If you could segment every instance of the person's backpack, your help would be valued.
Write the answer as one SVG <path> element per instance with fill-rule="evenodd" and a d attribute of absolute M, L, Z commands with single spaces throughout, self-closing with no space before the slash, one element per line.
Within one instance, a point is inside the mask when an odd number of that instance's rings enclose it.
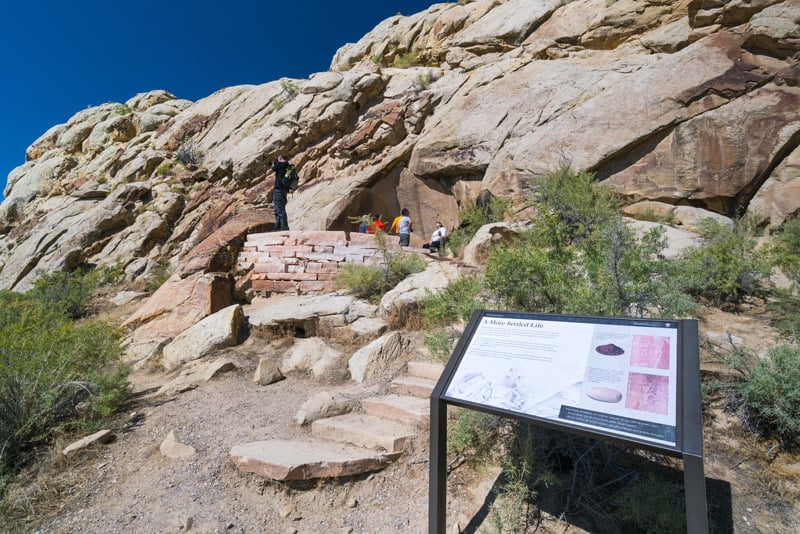
<path fill-rule="evenodd" d="M 290 192 L 295 191 L 299 186 L 299 176 L 294 166 L 289 164 L 285 172 L 284 179 L 284 184 L 286 185 L 286 189 Z"/>

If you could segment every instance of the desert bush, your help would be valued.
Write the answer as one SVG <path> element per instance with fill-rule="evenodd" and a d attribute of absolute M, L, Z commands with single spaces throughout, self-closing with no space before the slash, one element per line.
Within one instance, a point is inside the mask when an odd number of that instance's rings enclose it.
<path fill-rule="evenodd" d="M 532 183 L 530 203 L 536 210 L 533 220 L 533 226 L 540 245 L 555 249 L 559 249 L 587 238 L 594 232 L 604 227 L 613 219 L 618 217 L 618 202 L 614 191 L 595 182 L 593 173 L 577 172 L 564 162 L 559 168 Z"/>
<path fill-rule="evenodd" d="M 447 238 L 447 245 L 456 256 L 460 256 L 465 246 L 472 240 L 479 229 L 486 224 L 503 221 L 509 210 L 509 205 L 507 200 L 497 197 L 493 197 L 487 202 L 468 202 L 458 213 L 459 224 Z"/>
<path fill-rule="evenodd" d="M 700 232 L 703 239 L 703 247 L 686 249 L 681 256 L 681 267 L 679 271 L 683 279 L 682 283 L 690 294 L 705 299 L 715 306 L 729 307 L 741 304 L 745 298 L 751 296 L 763 297 L 767 294 L 766 283 L 771 272 L 772 262 L 769 254 L 757 248 L 756 227 L 749 219 L 736 220 L 732 226 L 724 225 L 712 219 L 708 219 L 700 225 Z"/>
<path fill-rule="evenodd" d="M 642 317 L 648 316 L 665 317 L 683 317 L 694 311 L 696 305 L 684 291 L 679 274 L 679 263 L 665 258 L 663 252 L 666 247 L 663 228 L 654 228 L 640 236 L 618 216 L 605 222 L 600 231 L 593 232 L 579 245 L 580 253 L 577 258 L 582 270 L 590 281 L 588 293 L 580 295 L 583 309 L 578 306 L 573 307 L 575 312 L 599 315 Z"/>
<path fill-rule="evenodd" d="M 574 172 L 566 166 L 536 181 L 532 203 L 536 210 L 532 226 L 511 244 L 492 249 L 486 262 L 485 283 L 491 293 L 504 307 L 516 310 L 537 312 L 623 316 L 685 316 L 694 306 L 676 275 L 678 264 L 662 255 L 666 245 L 662 229 L 654 229 L 640 236 L 621 219 L 613 192 L 594 182 L 590 174 Z"/>
<path fill-rule="evenodd" d="M 172 268 L 167 258 L 160 258 L 150 273 L 149 277 L 145 280 L 145 290 L 149 293 L 154 293 L 159 288 L 168 280 L 172 273 Z"/>
<path fill-rule="evenodd" d="M 284 107 L 288 103 L 292 101 L 299 93 L 299 88 L 297 84 L 291 80 L 283 79 L 280 83 L 282 89 L 282 93 L 273 99 L 271 103 L 273 111 L 278 111 Z"/>
<path fill-rule="evenodd" d="M 343 266 L 336 275 L 336 287 L 345 288 L 355 297 L 372 301 L 376 301 L 390 289 L 388 282 L 385 275 L 385 270 L 380 266 L 349 263 Z"/>
<path fill-rule="evenodd" d="M 780 268 L 790 281 L 790 287 L 773 290 L 773 299 L 768 303 L 768 307 L 773 325 L 783 334 L 791 337 L 797 341 L 800 337 L 800 316 L 797 312 L 800 307 L 800 217 L 786 222 L 773 240 L 772 253 L 775 265 Z"/>
<path fill-rule="evenodd" d="M 336 286 L 348 289 L 355 296 L 375 302 L 401 281 L 410 275 L 425 270 L 425 262 L 418 254 L 406 254 L 401 252 L 389 250 L 386 241 L 386 234 L 380 230 L 376 230 L 375 237 L 383 258 L 383 265 L 346 264 L 337 274 Z"/>
<path fill-rule="evenodd" d="M 420 303 L 423 319 L 427 328 L 431 329 L 438 327 L 448 326 L 456 322 L 469 320 L 474 311 L 486 306 L 481 294 L 483 287 L 481 279 L 472 275 L 458 277 L 442 290 L 435 292 L 429 292 Z"/>
<path fill-rule="evenodd" d="M 502 451 L 497 447 L 503 432 L 504 418 L 472 410 L 457 409 L 454 423 L 449 425 L 447 442 L 448 454 L 452 456 L 465 456 L 474 465 L 479 465 L 498 458 Z"/>
<path fill-rule="evenodd" d="M 503 307 L 519 311 L 534 311 L 542 313 L 564 313 L 574 308 L 573 303 L 581 301 L 578 295 L 589 293 L 586 278 L 582 276 L 571 252 L 551 253 L 545 249 L 532 246 L 527 242 L 522 240 L 514 244 L 493 249 L 487 259 L 484 278 L 487 288 Z"/>
<path fill-rule="evenodd" d="M 172 173 L 172 161 L 166 160 L 159 165 L 156 169 L 156 175 L 159 177 L 163 177 L 168 175 Z"/>
<path fill-rule="evenodd" d="M 800 347 L 787 345 L 781 345 L 770 348 L 763 359 L 756 359 L 755 365 L 746 364 L 738 369 L 743 370 L 744 379 L 738 384 L 738 392 L 741 397 L 741 412 L 748 427 L 764 436 L 777 438 L 786 448 L 796 448 L 800 443 Z"/>
<path fill-rule="evenodd" d="M 128 397 L 127 370 L 118 364 L 121 352 L 120 333 L 114 328 L 102 322 L 86 320 L 76 324 L 59 308 L 27 295 L 5 291 L 0 293 L 0 472 L 12 469 L 24 460 L 25 453 L 46 442 L 58 431 L 80 426 L 113 413 Z M 79 413 L 78 409 L 82 404 L 85 408 Z"/>
<path fill-rule="evenodd" d="M 82 317 L 87 313 L 89 301 L 99 287 L 119 282 L 123 274 L 122 266 L 115 266 L 83 271 L 45 273 L 33 282 L 33 287 L 28 291 L 28 295 L 40 302 L 64 313 L 74 319 Z"/>
<path fill-rule="evenodd" d="M 412 52 L 407 52 L 394 57 L 393 66 L 399 68 L 407 68 L 421 64 L 421 61 L 418 55 Z"/>
<path fill-rule="evenodd" d="M 446 331 L 427 333 L 424 337 L 424 343 L 435 360 L 446 363 L 448 361 L 451 354 L 451 338 Z"/>
<path fill-rule="evenodd" d="M 115 114 L 123 116 L 132 113 L 133 111 L 129 105 L 125 104 L 120 104 L 114 110 Z"/>
<path fill-rule="evenodd" d="M 756 356 L 751 349 L 734 344 L 729 338 L 729 346 L 719 346 L 704 340 L 703 346 L 717 362 L 725 365 L 734 372 L 721 375 L 714 380 L 703 384 L 707 393 L 721 394 L 728 407 L 738 413 L 745 428 L 767 439 L 778 439 L 783 447 L 792 449 L 800 445 L 800 346 L 789 344 L 777 345 L 770 348 L 763 357 Z"/>

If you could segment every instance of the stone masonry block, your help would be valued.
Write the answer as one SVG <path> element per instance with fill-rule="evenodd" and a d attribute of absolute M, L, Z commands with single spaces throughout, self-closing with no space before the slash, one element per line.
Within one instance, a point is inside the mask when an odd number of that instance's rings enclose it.
<path fill-rule="evenodd" d="M 315 292 L 330 291 L 334 289 L 334 285 L 333 282 L 327 281 L 304 281 L 300 282 L 299 289 L 301 293 L 310 292 Z"/>
<path fill-rule="evenodd" d="M 378 248 L 378 245 L 374 235 L 372 234 L 363 234 L 359 233 L 351 232 L 349 236 L 349 246 L 356 246 L 364 248 Z"/>
<path fill-rule="evenodd" d="M 317 281 L 317 275 L 313 273 L 267 273 L 267 278 L 270 280 L 279 280 L 302 281 L 311 281 L 309 280 Z"/>
<path fill-rule="evenodd" d="M 252 279 L 251 286 L 254 291 L 261 292 L 272 292 L 274 289 L 275 282 L 270 280 Z"/>
<path fill-rule="evenodd" d="M 320 246 L 337 246 L 346 245 L 347 241 L 346 235 L 344 231 L 312 231 L 310 232 L 302 232 L 297 235 L 297 244 L 306 244 Z"/>
<path fill-rule="evenodd" d="M 346 258 L 344 254 L 327 254 L 311 253 L 307 253 L 304 257 L 309 260 L 325 262 L 344 262 Z"/>

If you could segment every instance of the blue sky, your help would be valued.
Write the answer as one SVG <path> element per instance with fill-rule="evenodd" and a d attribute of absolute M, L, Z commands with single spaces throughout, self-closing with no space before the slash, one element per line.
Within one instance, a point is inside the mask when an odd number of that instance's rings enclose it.
<path fill-rule="evenodd" d="M 258 84 L 286 77 L 302 78 L 327 69 L 336 50 L 346 42 L 354 42 L 387 17 L 400 13 L 409 16 L 437 2 L 428 0 L 343 0 L 339 2 L 306 0 L 271 1 L 215 0 L 129 1 L 45 0 L 37 2 L 6 2 L 0 10 L 0 103 L 0 195 L 5 187 L 8 172 L 24 162 L 25 149 L 51 126 L 63 123 L 80 110 L 107 102 L 124 102 L 136 94 L 156 89 L 164 89 L 178 97 L 195 101 L 223 87 L 241 84 Z"/>

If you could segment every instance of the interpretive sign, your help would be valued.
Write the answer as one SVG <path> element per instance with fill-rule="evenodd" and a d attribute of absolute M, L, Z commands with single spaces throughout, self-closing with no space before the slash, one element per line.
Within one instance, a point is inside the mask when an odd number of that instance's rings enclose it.
<path fill-rule="evenodd" d="M 548 318 L 485 312 L 472 333 L 458 366 L 443 395 L 444 399 L 455 403 L 466 402 L 575 425 L 636 440 L 644 440 L 660 446 L 675 448 L 677 423 L 678 323 L 673 321 L 628 320 L 572 317 Z"/>
<path fill-rule="evenodd" d="M 696 321 L 572 316 L 492 311 L 479 311 L 474 314 L 431 396 L 430 532 L 444 532 L 444 485 L 446 457 L 446 406 L 450 404 L 515 418 L 684 458 L 688 532 L 707 532 L 700 407 L 699 352 Z"/>

